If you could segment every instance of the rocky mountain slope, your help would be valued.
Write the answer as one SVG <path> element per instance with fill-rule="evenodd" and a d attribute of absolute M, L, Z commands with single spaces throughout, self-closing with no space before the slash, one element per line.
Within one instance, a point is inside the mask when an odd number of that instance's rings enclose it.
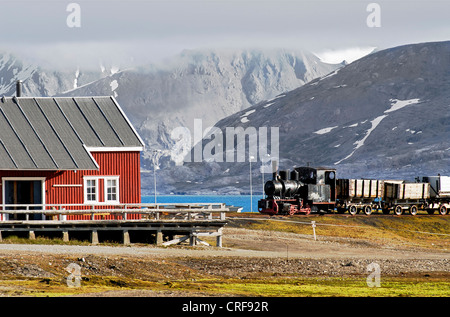
<path fill-rule="evenodd" d="M 16 94 L 16 80 L 23 80 L 23 95 L 30 96 L 51 96 L 75 89 L 83 85 L 85 85 L 102 78 L 109 76 L 118 70 L 114 67 L 105 67 L 99 62 L 97 69 L 84 69 L 81 67 L 58 69 L 51 67 L 48 68 L 39 66 L 37 62 L 31 62 L 20 58 L 10 53 L 4 52 L 0 54 L 0 95 L 11 96 Z"/>
<path fill-rule="evenodd" d="M 420 175 L 450 175 L 450 68 L 450 42 L 438 42 L 402 46 L 376 52 L 318 79 L 312 81 L 299 88 L 258 104 L 219 121 L 216 125 L 222 132 L 228 127 L 279 127 L 279 168 L 287 169 L 309 163 L 314 166 L 323 165 L 338 168 L 338 177 L 366 177 L 411 179 Z M 172 179 L 172 187 L 182 191 L 200 192 L 214 190 L 249 192 L 249 164 L 247 155 L 245 162 L 219 163 L 215 162 L 189 163 L 184 166 L 183 173 L 178 170 L 176 179 L 167 170 L 167 180 Z M 259 155 L 251 165 L 254 182 L 261 182 L 261 158 Z M 203 146 L 212 141 L 204 140 Z"/>
<path fill-rule="evenodd" d="M 121 71 L 107 77 L 64 94 L 66 96 L 114 95 L 147 145 L 147 150 L 143 156 L 143 169 L 153 169 L 153 160 L 159 156 L 158 163 L 165 167 L 174 163 L 181 164 L 183 157 L 173 155 L 171 150 L 175 142 L 171 137 L 173 128 L 184 127 L 194 132 L 194 119 L 200 119 L 204 128 L 211 126 L 219 120 L 236 112 L 283 92 L 289 91 L 342 66 L 323 63 L 314 55 L 308 52 L 279 50 L 187 50 L 165 61 L 164 65 L 149 65 Z M 161 150 L 157 155 L 152 151 L 156 149 Z"/>

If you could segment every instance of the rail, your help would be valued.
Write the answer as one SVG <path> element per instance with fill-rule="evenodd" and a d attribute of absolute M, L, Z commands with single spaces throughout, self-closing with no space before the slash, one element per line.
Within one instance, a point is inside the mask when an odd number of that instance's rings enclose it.
<path fill-rule="evenodd" d="M 230 211 L 230 207 L 223 203 L 166 203 L 162 204 L 158 203 L 142 203 L 140 204 L 6 204 L 0 205 L 0 221 L 21 220 L 57 220 L 61 221 L 72 220 L 156 220 L 217 220 L 226 220 L 226 212 Z M 32 219 L 29 218 L 33 215 Z"/>

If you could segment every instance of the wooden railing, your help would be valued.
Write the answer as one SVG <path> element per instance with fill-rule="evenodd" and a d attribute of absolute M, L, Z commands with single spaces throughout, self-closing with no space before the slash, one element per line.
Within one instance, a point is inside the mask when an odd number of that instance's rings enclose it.
<path fill-rule="evenodd" d="M 0 221 L 35 220 L 56 220 L 60 221 L 75 220 L 176 220 L 225 220 L 227 212 L 231 209 L 223 203 L 167 203 L 165 204 L 145 203 L 140 204 L 115 204 L 111 205 L 103 204 L 95 204 L 91 205 L 83 204 L 6 204 L 0 205 Z"/>

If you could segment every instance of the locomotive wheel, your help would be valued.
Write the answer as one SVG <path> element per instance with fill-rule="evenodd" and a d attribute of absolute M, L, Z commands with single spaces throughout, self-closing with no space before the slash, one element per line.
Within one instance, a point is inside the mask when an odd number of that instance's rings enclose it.
<path fill-rule="evenodd" d="M 370 215 L 372 212 L 372 207 L 370 206 L 365 206 L 363 209 L 365 214 L 368 215 Z"/>
<path fill-rule="evenodd" d="M 356 215 L 358 212 L 358 210 L 356 206 L 354 205 L 353 205 L 349 207 L 349 213 L 352 215 Z"/>
<path fill-rule="evenodd" d="M 403 210 L 401 206 L 400 205 L 396 205 L 394 209 L 394 213 L 399 216 L 403 214 Z"/>
<path fill-rule="evenodd" d="M 442 204 L 439 208 L 439 213 L 442 215 L 446 215 L 447 213 L 447 208 L 443 205 Z"/>
<path fill-rule="evenodd" d="M 416 205 L 412 205 L 411 207 L 410 205 L 409 212 L 410 214 L 414 216 L 417 214 L 418 210 L 417 206 Z"/>

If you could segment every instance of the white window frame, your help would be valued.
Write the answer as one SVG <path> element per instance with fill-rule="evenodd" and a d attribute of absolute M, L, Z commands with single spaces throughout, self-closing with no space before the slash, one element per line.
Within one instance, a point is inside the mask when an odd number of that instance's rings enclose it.
<path fill-rule="evenodd" d="M 105 203 L 120 203 L 120 199 L 119 195 L 120 191 L 119 180 L 119 176 L 110 176 L 102 178 L 104 179 L 104 197 Z M 116 199 L 114 200 L 109 200 L 108 197 L 108 181 L 114 181 L 116 182 L 116 186 L 115 187 L 116 191 L 115 196 L 116 194 Z"/>
<path fill-rule="evenodd" d="M 83 188 L 84 204 L 120 204 L 120 176 L 83 176 Z M 96 187 L 96 200 L 87 201 L 87 180 L 95 180 L 96 182 L 95 189 Z M 108 190 L 107 181 L 110 180 L 116 180 L 116 200 L 108 200 Z M 100 182 L 101 178 L 103 181 L 103 186 L 104 200 L 100 202 Z"/>
<path fill-rule="evenodd" d="M 99 177 L 91 177 L 85 176 L 83 180 L 83 185 L 84 203 L 86 204 L 99 203 Z M 95 200 L 88 200 L 87 186 L 87 182 L 92 180 L 95 181 Z"/>

